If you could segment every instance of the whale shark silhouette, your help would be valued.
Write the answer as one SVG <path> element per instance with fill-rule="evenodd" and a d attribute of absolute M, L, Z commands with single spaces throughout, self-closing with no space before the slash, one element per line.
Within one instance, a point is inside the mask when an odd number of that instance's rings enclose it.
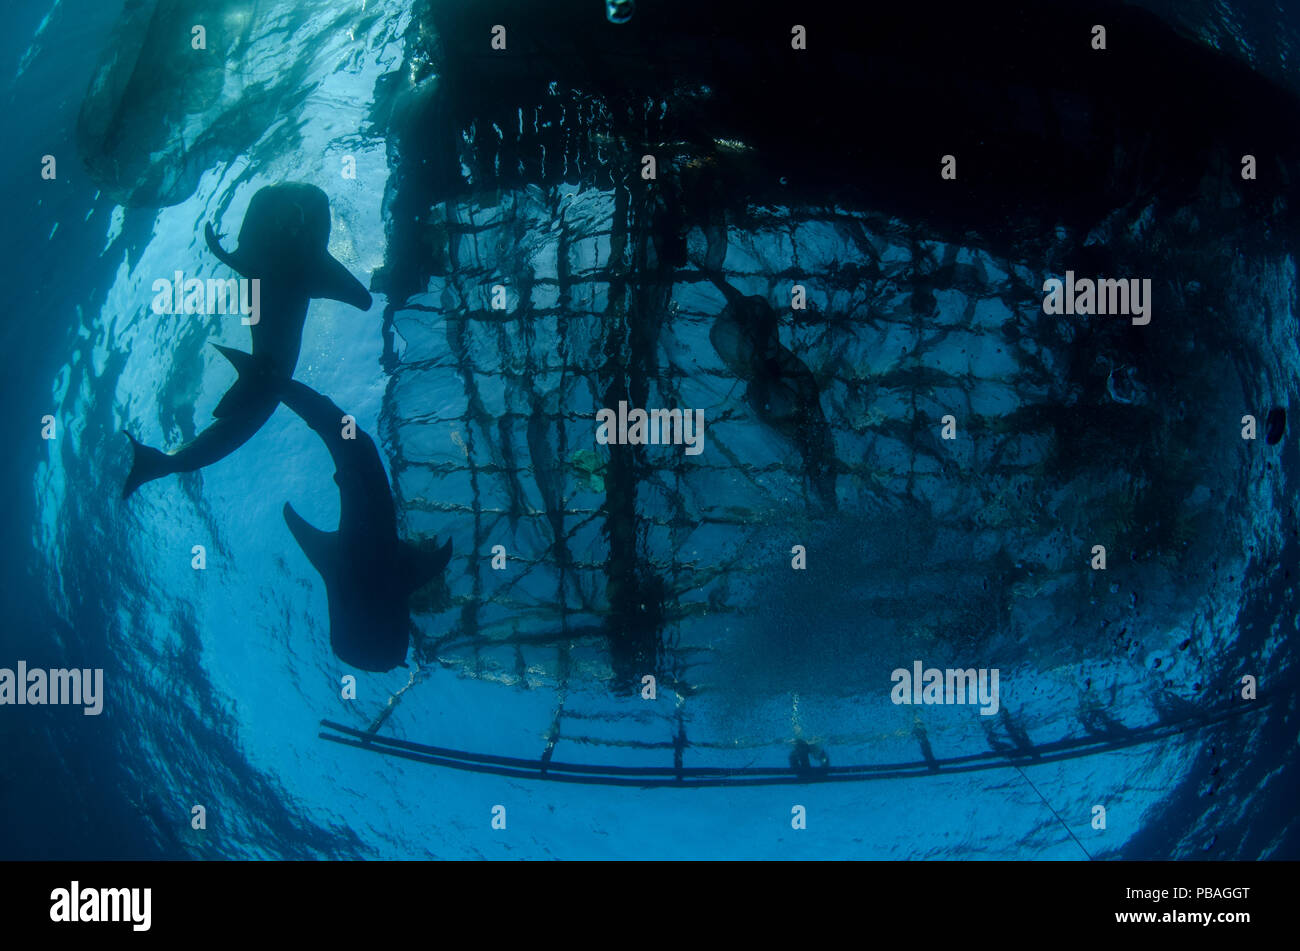
<path fill-rule="evenodd" d="M 795 445 L 802 459 L 806 478 L 827 508 L 837 508 L 835 486 L 838 467 L 830 428 L 820 403 L 820 389 L 810 368 L 779 340 L 779 318 L 770 304 L 760 296 L 745 296 L 697 260 L 697 266 L 724 295 L 728 303 L 710 328 L 709 339 L 728 370 L 746 383 L 745 400 L 760 421 Z"/>
<path fill-rule="evenodd" d="M 331 647 L 338 658 L 361 670 L 385 672 L 405 663 L 410 631 L 408 596 L 438 576 L 446 567 L 451 557 L 452 541 L 438 548 L 435 541 L 419 547 L 397 539 L 396 515 L 387 476 L 372 438 L 357 428 L 349 439 L 344 436 L 344 413 L 333 401 L 300 382 L 282 378 L 271 381 L 270 390 L 320 436 L 334 461 L 340 497 L 340 517 L 337 531 L 327 533 L 309 524 L 286 502 L 282 515 L 298 543 L 325 582 L 329 607 Z M 251 355 L 218 345 L 217 349 L 229 359 L 241 376 L 256 371 Z"/>
<path fill-rule="evenodd" d="M 216 421 L 188 444 L 170 454 L 143 445 L 127 432 L 133 448 L 133 464 L 122 492 L 128 498 L 141 484 L 172 473 L 196 470 L 220 460 L 251 438 L 271 416 L 278 402 L 267 387 L 270 380 L 291 377 L 297 363 L 308 304 L 312 298 L 329 298 L 368 311 L 373 300 L 364 287 L 343 265 L 329 254 L 330 213 L 328 197 L 316 185 L 284 183 L 262 188 L 252 198 L 242 224 L 236 251 L 227 253 L 210 224 L 204 229 L 208 247 L 218 258 L 244 278 L 260 281 L 261 315 L 251 326 L 253 363 L 222 398 L 213 413 Z"/>

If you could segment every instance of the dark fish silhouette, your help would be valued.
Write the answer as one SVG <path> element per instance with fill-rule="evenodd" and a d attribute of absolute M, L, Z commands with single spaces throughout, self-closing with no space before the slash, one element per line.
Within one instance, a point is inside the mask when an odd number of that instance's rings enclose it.
<path fill-rule="evenodd" d="M 444 571 L 451 557 L 451 541 L 419 547 L 397 539 L 396 515 L 387 476 L 372 438 L 357 428 L 350 439 L 344 437 L 343 413 L 335 403 L 299 381 L 276 379 L 271 386 L 273 393 L 321 437 L 334 461 L 340 497 L 339 527 L 328 533 L 306 523 L 287 502 L 282 513 L 296 540 L 325 582 L 329 608 L 331 647 L 340 660 L 363 670 L 383 672 L 404 664 L 410 637 L 409 596 Z M 242 375 L 254 369 L 254 359 L 240 351 L 218 347 Z"/>
<path fill-rule="evenodd" d="M 329 254 L 330 213 L 327 195 L 312 184 L 286 183 L 263 188 L 253 196 L 240 231 L 238 247 L 234 252 L 225 252 L 210 224 L 206 228 L 206 240 L 213 254 L 244 278 L 260 281 L 260 315 L 250 327 L 252 338 L 252 363 L 214 409 L 215 422 L 188 444 L 170 455 L 144 445 L 130 436 L 134 461 L 124 487 L 124 499 L 144 483 L 172 473 L 196 470 L 220 460 L 251 438 L 271 416 L 278 402 L 268 385 L 272 379 L 291 377 L 298 359 L 308 303 L 312 298 L 329 298 L 366 310 L 372 305 L 371 295 L 346 268 Z"/>
<path fill-rule="evenodd" d="M 779 341 L 777 314 L 763 297 L 743 295 L 720 278 L 706 271 L 714 284 L 723 292 L 729 302 L 710 329 L 710 341 L 729 370 L 747 383 L 745 395 L 749 407 L 763 423 L 795 444 L 803 461 L 805 473 L 820 498 L 829 508 L 836 508 L 835 486 L 837 465 L 830 426 L 820 405 L 820 389 L 808 366 Z"/>

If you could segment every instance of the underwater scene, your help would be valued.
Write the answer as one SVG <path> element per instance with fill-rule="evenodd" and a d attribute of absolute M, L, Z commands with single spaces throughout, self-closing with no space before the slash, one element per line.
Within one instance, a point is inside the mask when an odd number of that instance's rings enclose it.
<path fill-rule="evenodd" d="M 914 4 L 677 0 L 11 0 L 0 46 L 7 126 L 0 260 L 11 294 L 0 377 L 8 423 L 0 639 L 0 859 L 840 859 L 1247 860 L 1300 858 L 1297 648 L 1300 167 L 1300 5 L 1262 0 L 1000 0 Z"/>

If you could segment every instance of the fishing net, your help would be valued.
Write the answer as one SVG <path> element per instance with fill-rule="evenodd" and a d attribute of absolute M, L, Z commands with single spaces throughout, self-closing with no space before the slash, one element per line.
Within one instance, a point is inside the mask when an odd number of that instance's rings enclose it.
<path fill-rule="evenodd" d="M 937 718 L 950 753 L 993 744 L 979 716 L 888 704 L 889 671 L 921 658 L 940 667 L 1000 667 L 1006 716 L 1056 696 L 1024 725 L 1044 741 L 1163 719 L 1203 702 L 1249 547 L 1266 543 L 1245 513 L 1270 490 L 1240 433 L 1242 412 L 1264 405 L 1276 381 L 1258 379 L 1257 332 L 1287 338 L 1295 321 L 1279 302 L 1292 278 L 1284 256 L 1234 261 L 1210 288 L 1203 258 L 1177 240 L 1200 222 L 1150 223 L 1107 236 L 1126 273 L 1154 274 L 1162 304 L 1153 322 L 1179 331 L 1143 334 L 1125 317 L 1076 322 L 1043 314 L 1041 288 L 1056 262 L 1090 260 L 1088 236 L 1059 233 L 1043 247 L 1047 267 L 938 241 L 898 220 L 835 207 L 746 205 L 717 224 L 686 229 L 687 252 L 701 267 L 663 265 L 651 190 L 632 177 L 616 186 L 534 185 L 444 200 L 430 211 L 448 266 L 393 312 L 395 366 L 385 410 L 396 494 L 410 534 L 451 534 L 457 547 L 442 613 L 419 614 L 422 660 L 470 676 L 557 694 L 545 739 L 649 750 L 781 746 L 807 734 L 838 750 L 913 739 Z M 787 427 L 767 423 L 711 336 L 728 301 L 709 274 L 772 305 L 782 344 L 816 379 L 818 405 Z M 631 406 L 703 409 L 704 451 L 692 457 L 679 445 L 607 446 L 596 443 L 596 412 L 624 400 Z M 796 427 L 826 427 L 823 467 L 811 468 Z M 656 677 L 660 700 L 641 700 L 644 675 Z M 1106 547 L 1107 569 L 1093 570 L 1094 545 Z M 790 307 L 793 285 L 806 289 L 807 307 Z M 686 733 L 695 718 L 723 735 Z M 1246 332 L 1236 314 L 1267 315 Z M 492 308 L 493 288 L 505 288 L 506 307 Z M 808 568 L 791 567 L 802 545 Z M 957 438 L 942 438 L 949 415 Z"/>
<path fill-rule="evenodd" d="M 494 60 L 485 40 L 494 13 L 457 4 L 416 6 L 403 69 L 375 111 L 389 125 L 388 262 L 377 283 L 389 296 L 383 434 L 407 534 L 455 539 L 447 586 L 415 607 L 420 668 L 407 690 L 423 691 L 437 669 L 554 697 L 531 754 L 551 761 L 560 742 L 602 747 L 569 758 L 674 766 L 785 762 L 814 748 L 839 763 L 930 762 L 1141 730 L 1227 709 L 1236 696 L 1227 668 L 1235 621 L 1265 565 L 1287 544 L 1267 515 L 1284 488 L 1261 440 L 1242 439 L 1243 416 L 1286 404 L 1294 387 L 1293 264 L 1270 222 L 1248 210 L 1221 161 L 1180 160 L 1168 174 L 1149 165 L 1150 136 L 1130 140 L 1116 119 L 1111 174 L 1132 186 L 1117 208 L 1070 209 L 1056 228 L 1035 227 L 1028 205 L 957 228 L 945 213 L 896 215 L 876 182 L 854 191 L 851 169 L 831 163 L 825 182 L 752 116 L 719 113 L 707 77 L 740 68 L 773 23 L 735 22 L 713 37 L 714 65 L 694 69 L 680 51 L 624 56 L 618 83 L 592 58 L 572 70 L 562 50 L 574 37 L 528 8 L 506 5 L 520 52 Z M 999 709 L 891 703 L 891 674 L 916 664 L 1001 671 Z M 1069 317 L 1044 313 L 1044 281 L 1065 276 L 1150 279 L 1149 325 L 1125 315 Z M 704 412 L 703 448 L 599 443 L 597 413 L 621 406 Z M 824 89 L 837 68 L 847 90 L 864 86 L 854 59 L 791 77 L 790 87 Z M 1072 99 L 1057 97 L 1066 143 L 1090 118 Z M 402 735 L 429 740 L 436 723 L 405 722 Z M 1051 176 L 1026 163 L 1040 198 Z M 1088 179 L 1102 196 L 1114 181 Z M 800 134 L 825 132 L 814 117 Z"/>

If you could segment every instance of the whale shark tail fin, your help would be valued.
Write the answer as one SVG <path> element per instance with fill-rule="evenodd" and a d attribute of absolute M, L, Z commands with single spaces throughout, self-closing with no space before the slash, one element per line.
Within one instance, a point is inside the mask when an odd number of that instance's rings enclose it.
<path fill-rule="evenodd" d="M 330 299 L 345 303 L 364 311 L 369 310 L 372 304 L 372 297 L 361 282 L 340 262 L 328 254 L 324 254 L 310 267 L 307 277 L 309 295 L 313 298 Z"/>
<path fill-rule="evenodd" d="M 405 583 L 408 594 L 413 593 L 438 577 L 449 564 L 452 552 L 452 543 L 450 539 L 439 548 L 436 537 L 432 540 L 418 545 L 400 542 L 401 549 L 399 570 Z"/>
<path fill-rule="evenodd" d="M 130 441 L 133 453 L 132 466 L 123 489 L 122 499 L 129 498 L 140 485 L 169 474 L 173 471 L 167 454 L 139 442 L 129 432 L 122 430 Z"/>
<path fill-rule="evenodd" d="M 307 523 L 293 508 L 287 501 L 283 507 L 283 516 L 291 532 L 306 556 L 324 579 L 332 576 L 332 569 L 335 564 L 338 547 L 336 533 L 325 532 Z"/>

